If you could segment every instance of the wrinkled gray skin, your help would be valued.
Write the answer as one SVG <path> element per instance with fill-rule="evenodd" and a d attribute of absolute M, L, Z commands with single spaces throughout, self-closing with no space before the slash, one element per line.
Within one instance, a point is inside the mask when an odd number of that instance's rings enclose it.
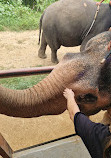
<path fill-rule="evenodd" d="M 51 61 L 54 63 L 58 63 L 57 55 L 57 51 L 60 47 L 62 45 L 66 47 L 70 47 L 77 46 L 82 44 L 81 49 L 82 50 L 83 50 L 88 40 L 100 33 L 106 31 L 110 28 L 111 24 L 111 9 L 109 5 L 110 4 L 102 4 L 100 5 L 100 9 L 95 23 L 89 34 L 88 34 L 86 38 L 85 37 L 85 36 L 89 29 L 94 19 L 94 16 L 96 12 L 97 7 L 95 2 L 92 0 L 61 0 L 54 3 L 47 8 L 41 18 L 40 23 L 40 31 L 42 26 L 43 31 L 42 35 L 41 44 L 38 54 L 39 58 L 46 58 L 45 49 L 46 51 L 46 46 L 49 45 L 51 49 Z"/>
<path fill-rule="evenodd" d="M 76 53 L 67 53 L 59 64 L 57 64 L 52 72 L 45 78 L 39 83 L 30 88 L 23 90 L 13 90 L 0 86 L 0 114 L 3 114 L 15 117 L 37 117 L 45 115 L 56 115 L 61 113 L 66 110 L 66 100 L 63 96 L 63 92 L 66 87 L 72 89 L 75 93 L 75 98 L 79 106 L 81 111 L 88 115 L 92 115 L 98 112 L 102 109 L 108 109 L 110 112 L 111 98 L 111 94 L 104 82 L 98 82 L 98 78 L 102 77 L 101 72 L 105 65 L 100 63 L 101 61 L 107 53 L 107 46 L 111 38 L 111 33 L 109 31 L 98 35 L 91 39 L 87 44 L 85 50 L 81 53 L 82 52 Z M 105 76 L 107 80 L 111 76 L 110 72 L 109 77 Z M 111 68 L 107 71 L 111 72 Z M 111 83 L 108 87 L 111 88 Z"/>

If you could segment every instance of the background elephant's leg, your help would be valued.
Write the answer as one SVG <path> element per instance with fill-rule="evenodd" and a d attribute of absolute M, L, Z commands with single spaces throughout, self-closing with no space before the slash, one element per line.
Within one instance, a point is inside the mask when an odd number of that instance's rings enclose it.
<path fill-rule="evenodd" d="M 43 32 L 42 34 L 41 45 L 39 51 L 38 50 L 38 55 L 39 57 L 44 59 L 45 58 L 47 57 L 45 53 L 47 45 L 47 43 Z"/>
<path fill-rule="evenodd" d="M 57 51 L 60 47 L 61 45 L 57 40 L 57 38 L 56 38 L 52 41 L 50 41 L 51 55 L 51 60 L 52 62 L 57 64 L 59 61 L 57 57 Z M 56 36 L 55 35 L 55 37 L 56 37 Z"/>
<path fill-rule="evenodd" d="M 51 61 L 54 63 L 58 63 L 59 62 L 57 58 L 57 50 L 55 49 L 51 49 Z"/>

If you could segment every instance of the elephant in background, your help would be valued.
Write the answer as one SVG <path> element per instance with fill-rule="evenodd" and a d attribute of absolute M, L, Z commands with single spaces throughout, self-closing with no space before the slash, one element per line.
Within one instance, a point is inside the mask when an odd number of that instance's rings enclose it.
<path fill-rule="evenodd" d="M 40 48 L 38 52 L 38 56 L 41 58 L 46 58 L 46 56 L 45 51 L 48 44 L 51 49 L 51 61 L 54 63 L 58 63 L 57 55 L 57 51 L 60 47 L 61 45 L 67 47 L 72 47 L 76 46 L 81 45 L 81 52 L 85 47 L 85 46 L 89 39 L 90 39 L 96 35 L 105 31 L 109 30 L 109 29 L 111 25 L 111 7 L 107 4 L 101 4 L 100 7 L 96 20 L 92 28 L 87 36 L 86 35 L 89 30 L 92 23 L 93 22 L 97 7 L 95 2 L 92 0 L 61 0 L 52 4 L 46 9 L 41 17 L 40 22 L 40 29 L 39 42 L 40 44 L 41 27 L 43 31 L 42 34 L 41 44 Z"/>
<path fill-rule="evenodd" d="M 101 110 L 107 110 L 110 114 L 111 98 L 111 91 L 110 93 L 111 85 L 111 63 L 110 56 L 105 64 L 101 64 L 101 61 L 107 53 L 107 46 L 111 38 L 111 32 L 107 31 L 96 36 L 90 39 L 86 46 L 84 51 L 76 53 L 67 53 L 59 64 L 57 64 L 53 71 L 45 78 L 40 82 L 32 87 L 24 90 L 13 90 L 0 86 L 0 114 L 4 114 L 9 116 L 26 118 L 37 117 L 45 115 L 57 115 L 63 113 L 66 109 L 66 100 L 63 96 L 63 92 L 66 87 L 72 89 L 75 93 L 75 98 L 82 112 L 89 116 L 95 114 Z M 107 78 L 107 83 L 106 81 Z"/>

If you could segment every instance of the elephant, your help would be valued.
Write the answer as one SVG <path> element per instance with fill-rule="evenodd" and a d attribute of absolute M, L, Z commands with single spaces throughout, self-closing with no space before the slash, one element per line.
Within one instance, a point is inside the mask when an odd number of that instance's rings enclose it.
<path fill-rule="evenodd" d="M 55 67 L 48 76 L 41 81 L 37 84 L 30 88 L 22 90 L 14 90 L 6 88 L 0 85 L 0 114 L 16 117 L 28 118 L 35 117 L 39 117 L 45 115 L 57 115 L 63 113 L 67 108 L 67 104 L 66 100 L 63 96 L 63 92 L 65 88 L 71 88 L 75 93 L 75 98 L 79 106 L 80 110 L 88 116 L 98 113 L 101 110 L 108 110 L 110 115 L 111 98 L 111 94 L 110 90 L 111 86 L 111 63 L 110 61 L 111 57 L 108 58 L 105 63 L 101 64 L 101 61 L 107 53 L 107 47 L 108 43 L 111 39 L 111 34 L 110 30 L 100 34 L 90 39 L 86 45 L 85 49 L 81 52 L 75 53 L 67 53 L 63 58 Z"/>
<path fill-rule="evenodd" d="M 46 56 L 45 51 L 48 44 L 51 49 L 51 61 L 54 63 L 58 63 L 57 55 L 57 51 L 60 47 L 61 45 L 67 47 L 72 47 L 81 45 L 81 52 L 85 47 L 85 46 L 89 39 L 90 39 L 96 35 L 105 31 L 108 31 L 111 25 L 111 7 L 107 4 L 101 4 L 101 5 L 94 24 L 92 28 L 89 26 L 91 26 L 95 16 L 97 8 L 96 2 L 92 0 L 60 0 L 52 4 L 47 8 L 46 9 L 42 15 L 40 20 L 40 24 L 39 43 L 41 39 L 41 45 L 40 48 L 38 52 L 38 56 L 41 58 L 46 58 Z M 42 40 L 41 38 L 40 40 L 41 34 L 41 29 L 43 30 L 42 33 Z"/>

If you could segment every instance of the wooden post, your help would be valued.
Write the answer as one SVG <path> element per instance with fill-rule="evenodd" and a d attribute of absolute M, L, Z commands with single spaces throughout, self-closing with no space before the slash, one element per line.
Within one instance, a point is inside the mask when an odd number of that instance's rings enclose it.
<path fill-rule="evenodd" d="M 0 155 L 4 158 L 12 158 L 13 151 L 9 145 L 1 134 L 0 132 Z"/>

